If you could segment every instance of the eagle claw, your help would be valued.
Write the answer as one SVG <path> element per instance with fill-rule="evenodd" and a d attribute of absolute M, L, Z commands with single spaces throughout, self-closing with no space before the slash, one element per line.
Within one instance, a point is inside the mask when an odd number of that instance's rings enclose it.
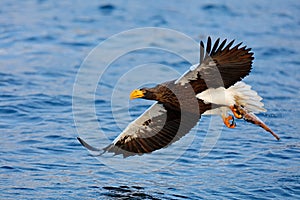
<path fill-rule="evenodd" d="M 236 122 L 235 124 L 234 117 L 231 115 L 230 115 L 227 117 L 223 116 L 223 121 L 225 125 L 229 128 L 235 128 L 236 126 Z"/>
<path fill-rule="evenodd" d="M 236 105 L 232 105 L 234 106 L 230 106 L 230 108 L 235 118 L 236 117 L 238 119 L 242 119 L 244 117 L 243 112 L 242 114 Z"/>

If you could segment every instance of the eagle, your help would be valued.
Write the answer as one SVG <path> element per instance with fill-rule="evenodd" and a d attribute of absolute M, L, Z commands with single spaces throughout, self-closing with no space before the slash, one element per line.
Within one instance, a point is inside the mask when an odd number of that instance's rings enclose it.
<path fill-rule="evenodd" d="M 262 97 L 247 84 L 241 80 L 251 72 L 254 57 L 251 49 L 246 46 L 241 47 L 242 42 L 233 46 L 235 40 L 228 42 L 219 38 L 213 43 L 211 37 L 207 38 L 206 46 L 202 40 L 200 43 L 200 59 L 199 63 L 192 66 L 178 79 L 165 82 L 157 85 L 151 88 L 146 87 L 134 90 L 130 94 L 130 100 L 139 98 L 156 101 L 145 112 L 132 122 L 125 129 L 113 142 L 103 149 L 99 149 L 92 146 L 79 137 L 78 140 L 83 146 L 92 151 L 112 152 L 115 155 L 121 154 L 125 157 L 136 155 L 141 155 L 165 148 L 177 141 L 189 132 L 198 122 L 202 115 L 220 115 L 226 127 L 235 129 L 236 125 L 235 119 L 242 119 L 261 127 L 270 133 L 278 140 L 281 139 L 262 121 L 255 114 L 267 111 L 263 108 Z"/>

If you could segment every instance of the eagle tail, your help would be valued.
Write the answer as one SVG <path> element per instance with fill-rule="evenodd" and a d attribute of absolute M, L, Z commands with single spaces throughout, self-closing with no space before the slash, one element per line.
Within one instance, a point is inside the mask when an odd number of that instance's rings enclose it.
<path fill-rule="evenodd" d="M 266 110 L 264 107 L 263 109 L 264 105 L 261 101 L 263 98 L 260 96 L 259 96 L 257 92 L 251 89 L 251 86 L 246 84 L 246 83 L 239 81 L 241 82 L 238 82 L 234 85 L 228 88 L 227 90 L 231 95 L 234 98 L 235 104 L 244 107 L 248 112 L 255 113 L 266 112 Z"/>

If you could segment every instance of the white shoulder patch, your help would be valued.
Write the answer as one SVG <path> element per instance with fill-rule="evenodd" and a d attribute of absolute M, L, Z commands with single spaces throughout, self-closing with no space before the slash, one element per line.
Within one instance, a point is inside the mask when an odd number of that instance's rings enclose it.
<path fill-rule="evenodd" d="M 189 70 L 184 73 L 180 78 L 175 81 L 175 84 L 179 84 L 183 85 L 187 83 L 192 80 L 196 80 L 198 77 L 199 71 L 203 77 L 201 78 L 205 79 L 207 74 L 209 75 L 213 74 L 218 70 L 216 62 L 210 59 L 208 59 L 207 62 L 200 63 L 192 65 Z"/>
<path fill-rule="evenodd" d="M 190 71 L 192 71 L 197 70 L 195 69 L 199 66 L 199 62 L 198 64 L 195 64 L 190 67 Z"/>
<path fill-rule="evenodd" d="M 175 84 L 181 83 L 179 84 L 183 85 L 187 83 L 191 80 L 195 80 L 197 79 L 198 69 L 200 68 L 200 64 L 198 63 L 199 64 L 195 64 L 191 66 L 189 70 L 188 70 L 180 77 L 175 81 Z"/>

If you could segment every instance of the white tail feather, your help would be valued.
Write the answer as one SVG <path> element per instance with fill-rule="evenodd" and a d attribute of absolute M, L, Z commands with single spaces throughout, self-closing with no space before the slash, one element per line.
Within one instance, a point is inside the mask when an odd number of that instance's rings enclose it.
<path fill-rule="evenodd" d="M 197 98 L 201 99 L 206 103 L 211 103 L 224 106 L 227 107 L 235 105 L 241 106 L 249 112 L 254 113 L 264 112 L 267 111 L 263 108 L 264 104 L 261 102 L 262 98 L 263 97 L 260 97 L 256 91 L 252 90 L 250 85 L 248 85 L 243 82 L 237 82 L 236 84 L 226 89 L 224 87 L 214 88 L 210 88 L 196 95 Z M 215 114 L 215 111 L 210 112 Z"/>
<path fill-rule="evenodd" d="M 257 113 L 262 112 L 266 112 L 266 109 L 263 108 L 264 104 L 261 102 L 262 98 L 263 97 L 260 97 L 256 91 L 252 90 L 250 85 L 248 85 L 243 82 L 237 82 L 236 84 L 227 89 L 229 93 L 231 93 L 233 96 L 237 105 L 240 105 L 244 107 L 248 112 Z"/>

